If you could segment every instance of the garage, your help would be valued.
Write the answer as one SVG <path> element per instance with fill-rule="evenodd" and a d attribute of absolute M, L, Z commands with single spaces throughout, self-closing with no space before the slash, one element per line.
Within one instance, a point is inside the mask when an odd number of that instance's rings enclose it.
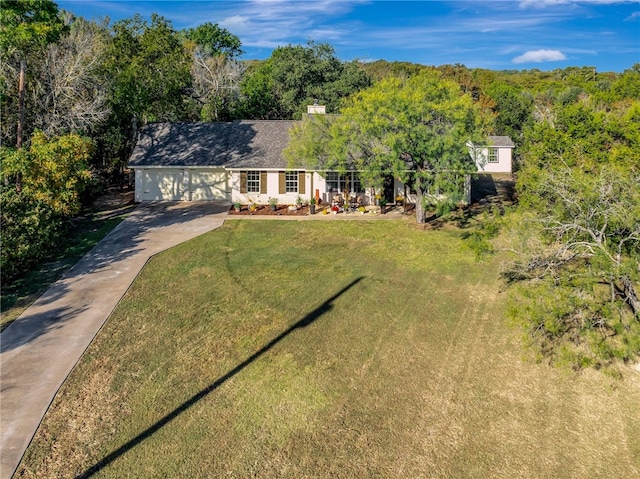
<path fill-rule="evenodd" d="M 136 171 L 136 192 L 141 191 L 142 193 L 141 198 L 137 199 L 139 201 L 157 201 L 161 200 L 168 201 L 175 201 L 183 199 L 184 189 L 184 176 L 185 170 L 181 169 L 144 169 Z"/>
<path fill-rule="evenodd" d="M 170 168 L 154 169 L 153 168 L 135 170 L 136 188 L 136 201 L 195 201 L 228 200 L 231 196 L 228 187 L 227 174 L 225 170 L 220 168 L 206 169 Z"/>
<path fill-rule="evenodd" d="M 135 201 L 228 201 L 231 197 L 227 171 L 225 167 L 229 160 L 229 138 L 232 124 L 223 122 L 209 123 L 150 123 L 138 131 L 138 139 L 127 166 L 135 172 Z M 244 131 L 245 135 L 251 137 L 251 132 Z"/>
<path fill-rule="evenodd" d="M 226 200 L 230 199 L 230 194 L 227 183 L 227 173 L 222 169 L 197 169 L 193 170 L 188 170 L 190 174 L 189 191 L 190 189 L 190 200 L 194 201 L 203 200 Z"/>

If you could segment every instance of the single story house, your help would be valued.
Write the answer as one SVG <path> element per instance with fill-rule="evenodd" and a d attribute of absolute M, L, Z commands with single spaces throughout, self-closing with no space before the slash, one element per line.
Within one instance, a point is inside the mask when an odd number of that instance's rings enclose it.
<path fill-rule="evenodd" d="M 333 171 L 314 171 L 303 167 L 291 168 L 282 154 L 289 141 L 289 130 L 295 121 L 275 120 L 248 120 L 244 121 L 206 123 L 151 123 L 142 129 L 128 165 L 135 173 L 135 202 L 156 201 L 179 201 L 224 200 L 232 202 L 267 204 L 270 198 L 275 198 L 279 204 L 295 204 L 299 198 L 305 203 L 312 197 L 319 197 L 322 202 L 328 203 L 337 195 L 357 196 L 363 204 L 373 204 L 374 192 L 362 184 L 356 171 L 343 174 Z M 477 161 L 479 173 L 511 173 L 513 142 L 507 137 L 489 137 L 488 146 L 469 145 L 471 155 Z M 405 185 L 390 176 L 385 182 L 384 195 L 391 204 L 398 195 L 405 195 Z M 308 112 L 317 112 L 317 106 L 312 106 Z"/>

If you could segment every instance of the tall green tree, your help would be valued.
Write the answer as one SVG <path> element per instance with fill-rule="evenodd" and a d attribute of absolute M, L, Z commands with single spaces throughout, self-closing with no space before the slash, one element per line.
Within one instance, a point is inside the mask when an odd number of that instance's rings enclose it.
<path fill-rule="evenodd" d="M 325 105 L 329 111 L 337 111 L 344 98 L 370 85 L 370 79 L 362 67 L 357 63 L 344 63 L 337 58 L 333 49 L 330 45 L 322 43 L 318 44 L 311 41 L 305 46 L 290 46 L 276 48 L 269 59 L 248 70 L 242 89 L 245 99 L 243 111 L 245 117 L 268 119 L 299 119 L 305 111 L 306 106 L 317 99 Z"/>
<path fill-rule="evenodd" d="M 286 112 L 283 110 L 272 75 L 273 63 L 270 58 L 261 62 L 253 63 L 248 66 L 246 74 L 241 83 L 241 90 L 242 98 L 239 108 L 239 116 L 252 119 L 289 119 Z"/>
<path fill-rule="evenodd" d="M 510 136 L 519 146 L 522 142 L 525 127 L 532 119 L 533 101 L 532 96 L 518 89 L 502 83 L 493 83 L 488 87 L 486 92 L 488 96 L 494 100 L 495 104 L 493 108 L 496 114 L 495 123 L 495 134 L 502 135 Z"/>
<path fill-rule="evenodd" d="M 241 55 L 243 52 L 241 48 L 241 42 L 239 38 L 217 24 L 213 24 L 209 21 L 194 28 L 186 29 L 182 33 L 185 37 L 199 47 L 204 55 L 211 56 L 223 55 L 229 58 L 235 58 Z"/>
<path fill-rule="evenodd" d="M 103 134 L 113 145 L 118 147 L 117 159 L 121 164 L 125 163 L 135 142 L 138 128 L 150 121 L 175 121 L 188 119 L 188 95 L 191 85 L 190 65 L 191 61 L 190 54 L 178 33 L 165 18 L 152 13 L 150 24 L 139 15 L 116 22 L 112 28 L 112 39 L 107 51 L 105 75 L 112 78 L 112 89 L 110 101 L 111 114 L 109 130 Z"/>
<path fill-rule="evenodd" d="M 356 94 L 335 120 L 328 122 L 311 120 L 302 122 L 293 132 L 287 155 L 290 159 L 306 159 L 311 166 L 322 169 L 359 170 L 370 185 L 380 186 L 384 175 L 389 174 L 412 186 L 417 196 L 416 219 L 418 223 L 425 223 L 425 206 L 434 202 L 441 212 L 464 197 L 465 177 L 476 169 L 467 147 L 469 141 L 480 141 L 483 135 L 483 118 L 481 111 L 468 94 L 463 94 L 457 83 L 443 79 L 437 71 L 427 71 L 406 79 L 388 78 Z"/>
<path fill-rule="evenodd" d="M 4 61 L 15 60 L 19 63 L 18 86 L 18 111 L 16 138 L 16 145 L 19 149 L 22 145 L 25 126 L 25 102 L 27 59 L 32 55 L 41 53 L 48 44 L 57 41 L 64 29 L 64 25 L 60 17 L 57 5 L 49 0 L 4 0 L 0 6 L 0 51 Z"/>

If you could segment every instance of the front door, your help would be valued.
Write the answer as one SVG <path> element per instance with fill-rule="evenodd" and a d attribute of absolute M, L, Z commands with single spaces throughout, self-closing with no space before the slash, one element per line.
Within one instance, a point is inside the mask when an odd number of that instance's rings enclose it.
<path fill-rule="evenodd" d="M 384 177 L 383 184 L 383 197 L 387 200 L 387 204 L 395 203 L 394 180 L 393 176 L 389 175 Z"/>

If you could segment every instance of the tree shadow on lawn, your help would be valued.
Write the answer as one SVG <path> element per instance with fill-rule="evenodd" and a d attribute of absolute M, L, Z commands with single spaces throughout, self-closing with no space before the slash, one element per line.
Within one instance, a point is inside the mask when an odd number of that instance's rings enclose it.
<path fill-rule="evenodd" d="M 326 300 L 319 306 L 268 343 L 241 363 L 208 386 L 184 402 L 178 407 L 151 426 L 76 477 L 76 479 L 85 479 L 90 477 L 102 470 L 112 462 L 142 442 L 204 398 L 255 361 L 294 331 L 308 326 L 333 308 L 334 301 L 365 278 L 358 277 L 331 297 Z"/>

